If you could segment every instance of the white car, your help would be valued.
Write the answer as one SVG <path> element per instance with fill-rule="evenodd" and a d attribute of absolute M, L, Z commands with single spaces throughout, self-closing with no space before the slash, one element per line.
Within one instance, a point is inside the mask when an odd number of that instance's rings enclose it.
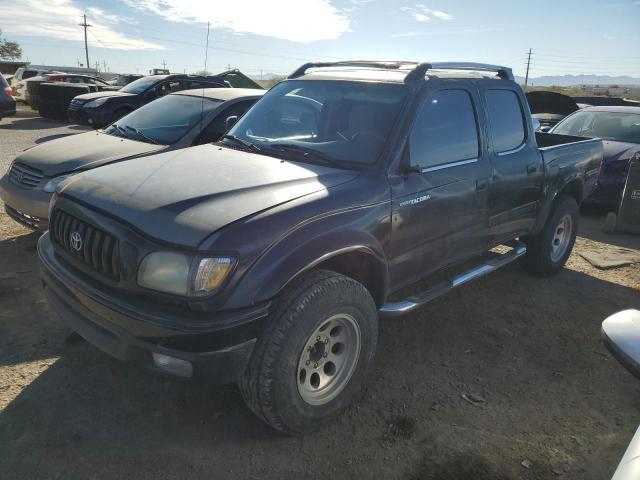
<path fill-rule="evenodd" d="M 17 101 L 21 101 L 26 102 L 26 95 L 27 89 L 26 80 L 49 72 L 48 70 L 38 69 L 32 69 L 23 67 L 19 67 L 16 71 L 11 81 L 11 86 L 14 90 L 14 97 Z"/>

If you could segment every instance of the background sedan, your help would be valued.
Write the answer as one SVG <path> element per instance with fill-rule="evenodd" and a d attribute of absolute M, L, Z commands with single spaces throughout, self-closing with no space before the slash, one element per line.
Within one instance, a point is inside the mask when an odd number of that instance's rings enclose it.
<path fill-rule="evenodd" d="M 7 213 L 15 220 L 33 229 L 47 229 L 48 202 L 58 184 L 76 173 L 119 161 L 127 160 L 152 154 L 217 141 L 226 130 L 226 120 L 230 117 L 240 117 L 264 94 L 265 90 L 220 88 L 179 91 L 154 101 L 127 115 L 104 129 L 57 139 L 29 149 L 15 159 L 7 174 L 0 181 L 0 196 L 4 202 Z"/>
<path fill-rule="evenodd" d="M 616 208 L 620 203 L 631 159 L 635 153 L 640 152 L 640 107 L 619 106 L 621 107 L 589 107 L 579 110 L 556 125 L 551 131 L 552 133 L 604 139 L 604 158 L 602 162 L 595 187 L 587 199 L 585 203 L 599 204 L 609 207 Z"/>

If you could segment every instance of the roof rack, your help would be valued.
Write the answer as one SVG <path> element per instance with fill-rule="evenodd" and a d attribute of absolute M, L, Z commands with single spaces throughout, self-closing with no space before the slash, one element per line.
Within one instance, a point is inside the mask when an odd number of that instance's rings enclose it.
<path fill-rule="evenodd" d="M 304 75 L 308 69 L 313 68 L 346 67 L 355 67 L 374 68 L 392 70 L 409 70 L 404 82 L 411 83 L 423 80 L 428 70 L 455 70 L 478 71 L 489 71 L 496 72 L 499 78 L 509 80 L 515 80 L 511 68 L 495 65 L 479 63 L 463 62 L 431 62 L 421 63 L 410 61 L 375 61 L 357 60 L 355 61 L 323 62 L 312 62 L 304 64 L 287 77 L 290 79 L 298 78 Z"/>
<path fill-rule="evenodd" d="M 485 71 L 496 72 L 499 78 L 513 81 L 514 77 L 511 68 L 495 65 L 481 63 L 461 62 L 432 62 L 430 63 L 421 63 L 414 68 L 407 76 L 408 77 L 404 80 L 408 82 L 413 82 L 423 78 L 426 74 L 428 70 L 454 70 L 477 71 Z"/>
<path fill-rule="evenodd" d="M 394 70 L 398 70 L 402 67 L 418 65 L 418 62 L 408 61 L 377 61 L 356 60 L 352 61 L 324 62 L 311 62 L 304 64 L 287 77 L 290 79 L 295 79 L 305 74 L 308 69 L 313 68 L 348 67 L 355 67 L 374 68 Z"/>

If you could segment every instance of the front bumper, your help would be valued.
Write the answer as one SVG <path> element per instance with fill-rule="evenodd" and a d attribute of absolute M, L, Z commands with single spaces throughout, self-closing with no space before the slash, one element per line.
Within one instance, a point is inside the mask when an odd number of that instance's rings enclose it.
<path fill-rule="evenodd" d="M 74 330 L 91 343 L 115 358 L 161 373 L 169 373 L 154 362 L 152 352 L 189 362 L 193 369 L 190 377 L 216 384 L 230 383 L 237 380 L 246 367 L 268 311 L 266 305 L 228 312 L 215 312 L 207 322 L 194 322 L 190 317 L 191 311 L 184 309 L 185 322 L 177 325 L 174 318 L 166 321 L 143 311 L 131 311 L 126 304 L 120 303 L 111 295 L 108 287 L 97 289 L 66 268 L 56 256 L 49 234 L 45 233 L 38 242 L 38 249 L 43 287 L 50 307 Z"/>
<path fill-rule="evenodd" d="M 76 106 L 71 104 L 68 109 L 67 113 L 69 120 L 76 124 L 83 125 L 89 125 L 89 119 L 86 112 L 82 106 Z"/>
<path fill-rule="evenodd" d="M 43 231 L 47 229 L 48 223 L 48 210 L 51 197 L 51 193 L 44 192 L 41 188 L 49 179 L 45 177 L 36 188 L 30 189 L 22 188 L 12 183 L 9 179 L 9 175 L 7 174 L 0 179 L 0 197 L 5 204 L 5 209 L 10 216 L 17 221 L 30 228 Z"/>
<path fill-rule="evenodd" d="M 86 109 L 82 105 L 78 106 L 71 104 L 68 109 L 67 114 L 70 121 L 80 125 L 87 125 L 96 128 L 100 128 L 109 124 L 110 122 L 110 115 L 100 108 Z"/>

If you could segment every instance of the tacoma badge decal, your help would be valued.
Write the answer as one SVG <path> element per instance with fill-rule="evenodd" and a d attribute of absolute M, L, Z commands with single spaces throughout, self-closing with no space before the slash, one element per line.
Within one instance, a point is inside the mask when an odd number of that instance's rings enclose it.
<path fill-rule="evenodd" d="M 425 201 L 430 199 L 432 195 L 428 194 L 413 199 L 404 201 L 399 203 L 399 207 L 403 207 L 409 205 L 414 205 Z"/>

